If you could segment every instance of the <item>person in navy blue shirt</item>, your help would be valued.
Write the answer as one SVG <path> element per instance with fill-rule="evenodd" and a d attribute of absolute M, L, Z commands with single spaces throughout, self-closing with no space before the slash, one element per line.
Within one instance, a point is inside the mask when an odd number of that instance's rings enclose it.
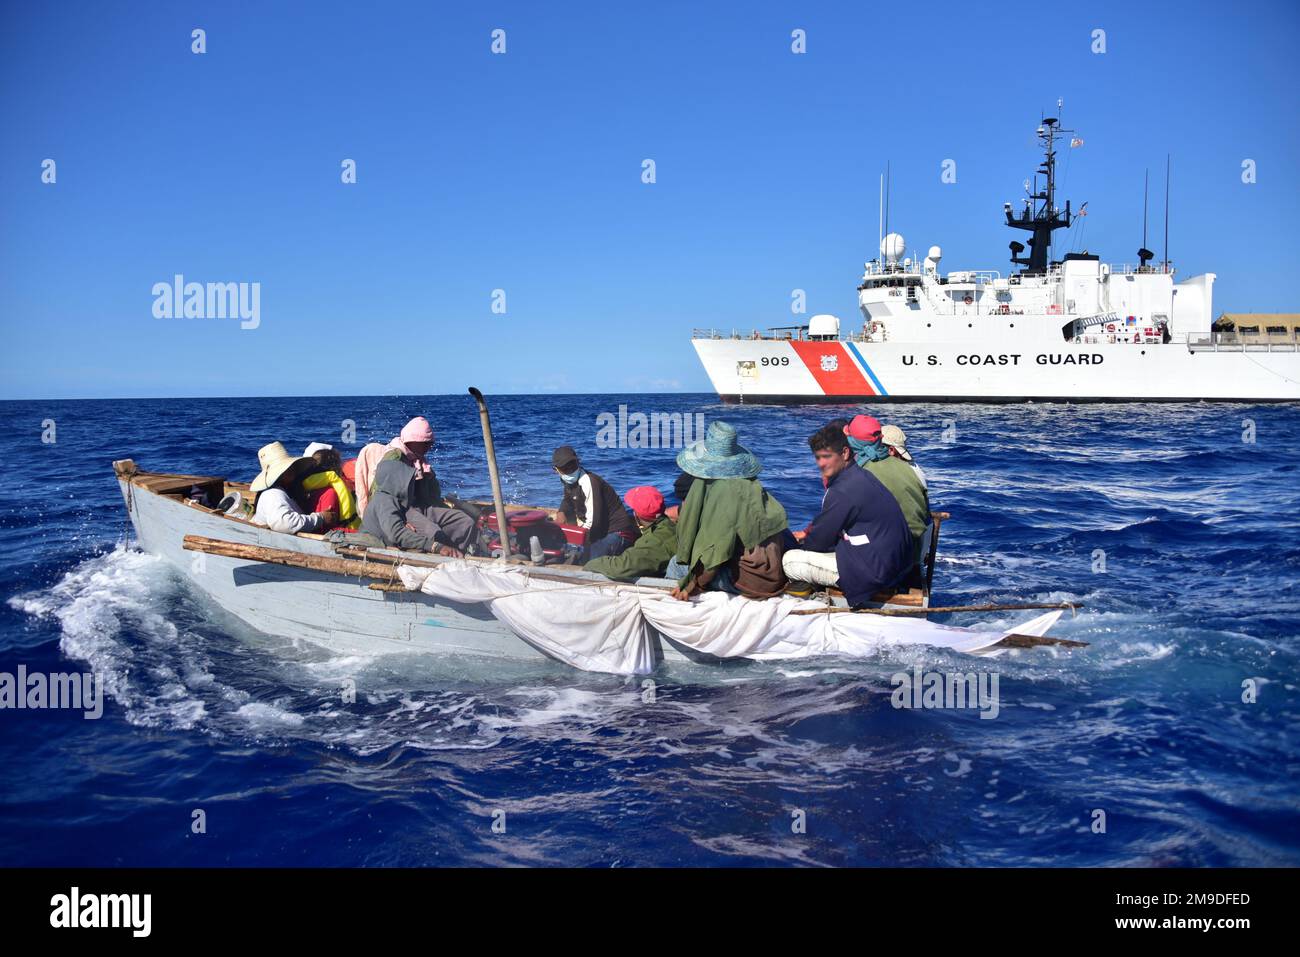
<path fill-rule="evenodd" d="M 867 604 L 877 592 L 894 586 L 910 572 L 913 562 L 913 539 L 897 499 L 873 474 L 857 466 L 842 428 L 832 423 L 810 437 L 809 443 L 826 486 L 821 512 L 804 531 L 793 533 L 800 547 L 784 553 L 783 568 L 788 579 L 823 585 L 838 585 L 853 608 Z"/>

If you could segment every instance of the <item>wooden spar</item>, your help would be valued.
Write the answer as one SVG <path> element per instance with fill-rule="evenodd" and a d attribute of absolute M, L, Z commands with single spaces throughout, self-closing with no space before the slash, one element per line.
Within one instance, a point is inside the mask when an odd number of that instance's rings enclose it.
<path fill-rule="evenodd" d="M 498 524 L 498 534 L 501 545 L 501 560 L 508 559 L 511 550 L 509 528 L 506 516 L 488 410 L 483 394 L 476 387 L 469 387 L 468 392 L 475 400 L 479 409 L 490 479 Z"/>
<path fill-rule="evenodd" d="M 366 578 L 395 587 L 380 587 L 375 590 L 390 591 L 407 590 L 400 582 L 396 570 L 403 565 L 425 568 L 439 567 L 442 562 L 381 556 L 357 559 L 309 555 L 294 551 L 232 542 L 195 535 L 186 535 L 183 540 L 183 548 L 230 558 L 296 567 L 354 578 Z M 671 585 L 638 585 L 612 580 L 577 578 L 573 576 L 541 571 L 521 563 L 528 577 L 578 586 L 596 586 L 645 589 L 667 593 L 671 591 Z"/>
<path fill-rule="evenodd" d="M 1074 610 L 1083 606 L 1077 603 L 1021 603 L 1019 604 L 998 604 L 955 606 L 943 606 L 919 608 L 863 608 L 859 609 L 832 607 L 791 611 L 792 615 L 810 615 L 839 613 L 872 614 L 891 616 L 922 615 L 944 613 L 1044 609 L 1067 609 Z"/>
<path fill-rule="evenodd" d="M 353 578 L 367 578 L 383 581 L 396 581 L 396 566 L 388 563 L 374 563 L 364 560 L 347 559 L 313 555 L 287 550 L 227 541 L 194 535 L 186 535 L 183 540 L 183 549 L 218 555 L 224 557 L 303 568 Z"/>

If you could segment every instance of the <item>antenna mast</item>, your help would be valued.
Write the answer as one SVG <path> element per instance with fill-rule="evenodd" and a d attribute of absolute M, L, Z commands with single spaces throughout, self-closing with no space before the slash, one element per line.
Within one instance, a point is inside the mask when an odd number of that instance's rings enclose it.
<path fill-rule="evenodd" d="M 1164 270 L 1167 274 L 1169 270 L 1168 245 L 1169 207 L 1170 161 L 1170 154 L 1167 154 L 1166 183 L 1165 208 L 1164 251 Z"/>
<path fill-rule="evenodd" d="M 1018 255 L 1025 249 L 1020 243 L 1013 243 L 1011 262 L 1024 266 L 1023 275 L 1042 275 L 1048 272 L 1051 237 L 1054 230 L 1069 226 L 1072 220 L 1070 204 L 1067 199 L 1064 211 L 1058 211 L 1055 205 L 1056 174 L 1056 157 L 1055 142 L 1057 137 L 1075 131 L 1059 128 L 1059 117 L 1043 118 L 1037 132 L 1044 154 L 1042 164 L 1035 174 L 1035 192 L 1030 194 L 1030 201 L 1020 215 L 1016 216 L 1011 209 L 1006 209 L 1007 225 L 1030 232 L 1028 257 Z M 1046 177 L 1045 189 L 1039 191 L 1037 185 L 1038 173 Z"/>
<path fill-rule="evenodd" d="M 889 223 L 890 203 L 892 190 L 891 171 L 890 161 L 887 159 L 887 167 L 885 177 L 885 218 L 884 223 L 885 235 L 889 235 Z M 884 257 L 882 251 L 882 261 Z"/>
<path fill-rule="evenodd" d="M 884 207 L 884 174 L 880 174 L 880 194 L 878 210 L 879 214 L 879 221 L 878 228 L 879 234 L 877 250 L 883 265 Z"/>
<path fill-rule="evenodd" d="M 1143 221 L 1143 232 L 1142 247 L 1146 249 L 1147 243 L 1148 205 L 1149 181 L 1149 169 L 1144 171 L 1144 198 Z"/>

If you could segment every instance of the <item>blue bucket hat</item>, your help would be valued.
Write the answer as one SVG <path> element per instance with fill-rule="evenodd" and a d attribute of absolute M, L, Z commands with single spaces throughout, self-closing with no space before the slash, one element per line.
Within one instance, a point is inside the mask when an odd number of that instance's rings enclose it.
<path fill-rule="evenodd" d="M 738 443 L 736 430 L 730 424 L 720 421 L 709 424 L 705 439 L 682 450 L 677 457 L 677 464 L 684 471 L 696 477 L 707 479 L 738 478 L 755 478 L 763 468 L 758 458 Z"/>

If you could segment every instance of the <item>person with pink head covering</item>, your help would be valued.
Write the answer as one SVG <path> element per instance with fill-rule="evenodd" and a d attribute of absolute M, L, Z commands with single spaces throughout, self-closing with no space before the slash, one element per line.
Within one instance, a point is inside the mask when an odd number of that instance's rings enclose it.
<path fill-rule="evenodd" d="M 418 415 L 406 423 L 398 435 L 385 446 L 372 443 L 364 446 L 358 457 L 356 468 L 358 502 L 362 504 L 363 529 L 395 547 L 447 551 L 457 554 L 475 551 L 478 545 L 478 529 L 475 520 L 464 511 L 450 506 L 443 495 L 438 478 L 426 458 L 434 443 L 435 434 L 428 420 Z M 377 496 L 383 498 L 383 516 L 366 517 Z"/>
<path fill-rule="evenodd" d="M 421 478 L 434 473 L 425 457 L 434 443 L 434 432 L 427 419 L 419 415 L 409 421 L 387 445 L 369 443 L 362 448 L 356 460 L 355 471 L 356 498 L 359 514 L 363 516 L 373 488 L 376 468 L 380 462 L 387 458 L 401 458 L 418 471 Z"/>
<path fill-rule="evenodd" d="M 390 441 L 387 447 L 388 451 L 396 451 L 412 466 L 424 475 L 432 475 L 432 469 L 425 458 L 435 442 L 435 435 L 429 422 L 423 416 L 417 416 L 409 421 L 402 429 L 399 435 Z"/>
<path fill-rule="evenodd" d="M 365 445 L 360 451 L 355 461 L 354 472 L 355 496 L 359 515 L 364 516 L 371 490 L 373 486 L 375 468 L 388 449 L 383 445 L 371 442 Z"/>

